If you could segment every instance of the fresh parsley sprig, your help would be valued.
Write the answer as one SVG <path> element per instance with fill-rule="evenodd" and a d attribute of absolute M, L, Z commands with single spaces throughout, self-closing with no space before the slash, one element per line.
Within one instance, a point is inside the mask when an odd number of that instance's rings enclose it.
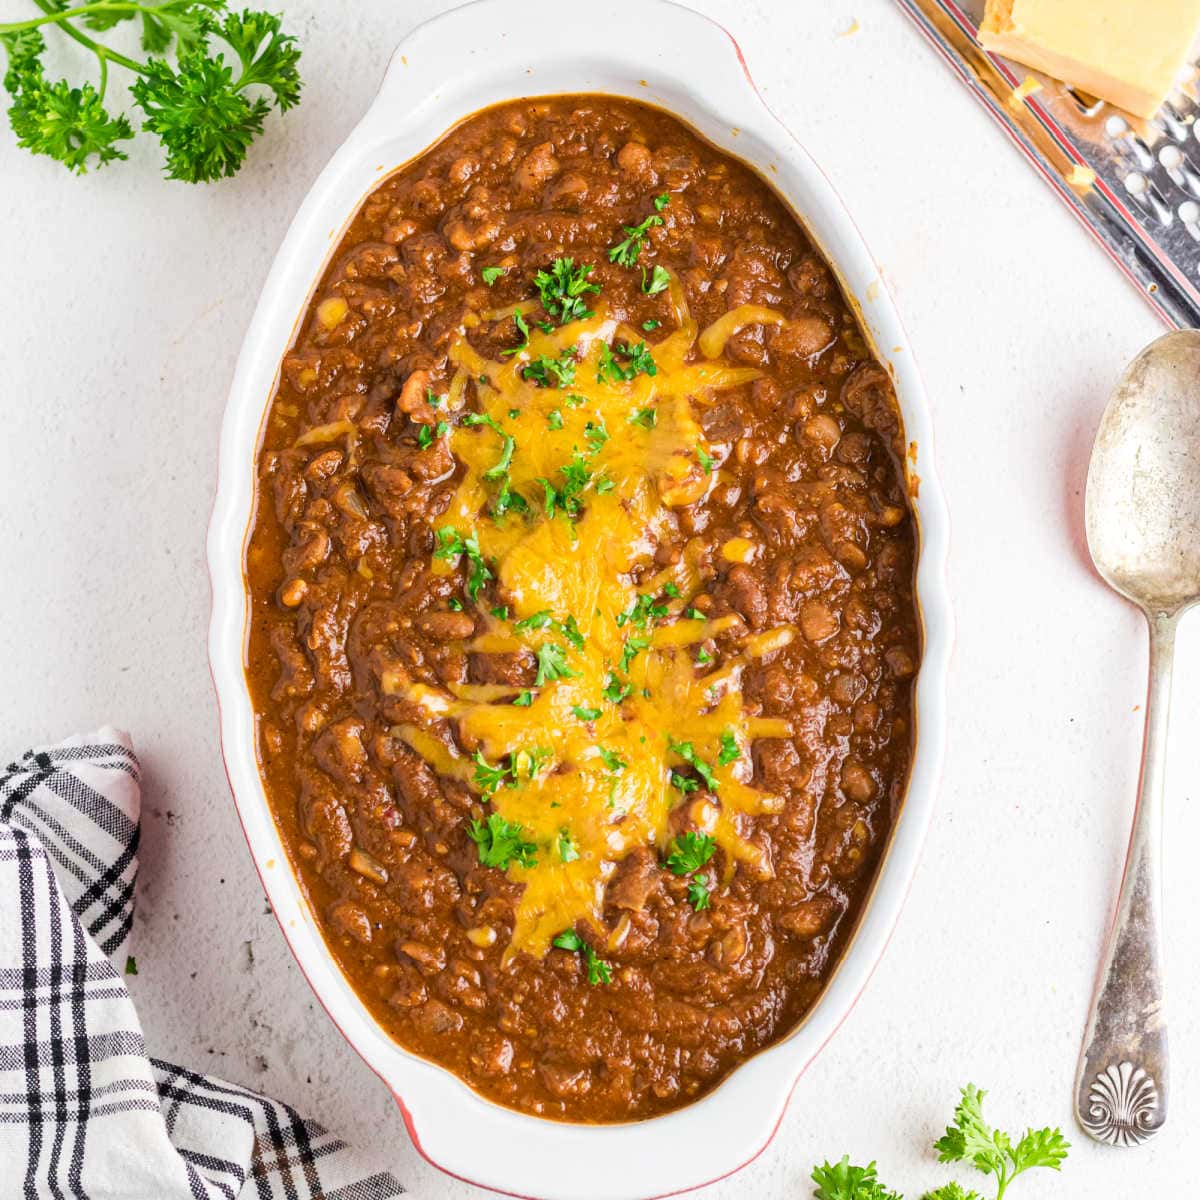
<path fill-rule="evenodd" d="M 1039 1167 L 1059 1170 L 1071 1147 L 1059 1128 L 1028 1129 L 1015 1143 L 1008 1134 L 992 1128 L 983 1117 L 982 1102 L 986 1093 L 969 1083 L 962 1091 L 952 1124 L 934 1145 L 940 1162 L 969 1162 L 982 1173 L 993 1176 L 996 1186 L 994 1200 L 1003 1200 L 1011 1181 L 1027 1170 Z M 851 1164 L 847 1155 L 837 1163 L 815 1166 L 812 1173 L 815 1200 L 903 1200 L 901 1193 L 890 1190 L 879 1181 L 874 1161 L 864 1167 Z M 922 1200 L 985 1200 L 980 1194 L 953 1181 L 924 1194 Z"/>
<path fill-rule="evenodd" d="M 224 0 L 81 0 L 35 0 L 42 14 L 27 20 L 0 24 L 0 40 L 8 60 L 2 84 L 13 100 L 7 115 L 20 147 L 57 160 L 76 173 L 129 157 L 119 144 L 136 136 L 129 117 L 106 108 L 110 64 L 134 73 L 131 96 L 144 115 L 141 129 L 156 134 L 166 153 L 166 177 L 189 182 L 209 182 L 237 173 L 273 106 L 283 112 L 298 104 L 301 87 L 295 38 L 282 32 L 280 16 L 260 11 L 227 12 Z M 42 30 L 55 28 L 95 55 L 98 67 L 98 82 L 50 81 L 41 60 L 47 48 Z M 140 19 L 143 60 L 135 59 L 92 37 L 132 19 Z M 174 67 L 165 56 L 173 49 Z"/>

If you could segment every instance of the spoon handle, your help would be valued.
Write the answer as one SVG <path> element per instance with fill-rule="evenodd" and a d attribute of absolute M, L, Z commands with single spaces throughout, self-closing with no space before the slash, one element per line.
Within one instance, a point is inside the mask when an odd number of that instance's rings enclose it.
<path fill-rule="evenodd" d="M 1166 1121 L 1169 1086 L 1169 1063 L 1161 941 L 1161 862 L 1163 783 L 1177 614 L 1150 613 L 1150 675 L 1139 795 L 1119 899 L 1082 1048 L 1075 1088 L 1075 1111 L 1081 1127 L 1096 1141 L 1119 1146 L 1135 1146 L 1154 1136 Z"/>

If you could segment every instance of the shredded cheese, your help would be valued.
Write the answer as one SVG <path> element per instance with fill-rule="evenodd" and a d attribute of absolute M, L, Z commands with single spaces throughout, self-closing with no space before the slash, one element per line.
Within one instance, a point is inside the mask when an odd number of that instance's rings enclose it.
<path fill-rule="evenodd" d="M 715 670 L 696 662 L 695 644 L 720 634 L 749 635 L 735 614 L 708 621 L 684 614 L 701 587 L 698 541 L 687 542 L 677 563 L 649 575 L 640 590 L 631 581 L 634 571 L 647 572 L 659 542 L 679 540 L 674 508 L 699 500 L 714 483 L 702 459 L 711 451 L 695 412 L 721 391 L 755 379 L 759 372 L 720 361 L 715 338 L 697 359 L 697 329 L 675 280 L 669 296 L 680 328 L 651 347 L 656 371 L 627 380 L 600 373 L 609 338 L 623 337 L 601 303 L 594 315 L 548 332 L 534 329 L 523 350 L 501 362 L 488 361 L 462 335 L 449 352 L 456 372 L 450 395 L 463 403 L 466 379 L 472 380 L 483 422 L 456 426 L 450 446 L 463 467 L 460 483 L 437 527 L 475 536 L 504 601 L 506 619 L 495 616 L 481 595 L 476 604 L 477 633 L 467 648 L 478 652 L 554 654 L 566 670 L 550 673 L 523 698 L 518 687 L 464 684 L 441 691 L 396 678 L 383 685 L 412 699 L 423 718 L 392 730 L 441 774 L 472 782 L 475 765 L 435 731 L 441 721 L 456 720 L 463 744 L 477 748 L 489 765 L 509 763 L 516 777 L 484 799 L 537 846 L 535 866 L 508 865 L 509 878 L 524 884 L 509 951 L 543 955 L 556 935 L 583 920 L 599 928 L 605 887 L 623 856 L 640 846 L 667 852 L 670 812 L 686 798 L 671 783 L 672 770 L 689 770 L 671 744 L 690 743 L 718 781 L 707 826 L 730 863 L 769 872 L 760 849 L 744 835 L 742 816 L 777 811 L 782 801 L 751 786 L 750 743 L 757 737 L 790 736 L 788 721 L 746 716 L 738 683 L 749 658 L 786 644 L 790 630 L 759 635 Z M 564 485 L 562 468 L 575 463 L 585 473 L 576 518 L 544 512 L 543 489 Z M 531 362 L 559 356 L 575 346 L 574 382 L 543 388 L 522 374 Z M 491 513 L 502 485 L 527 500 L 527 512 Z M 735 738 L 739 757 L 721 764 L 719 755 L 727 732 Z M 636 616 L 639 595 L 662 607 L 653 616 Z M 564 836 L 577 855 L 566 862 L 558 848 Z M 451 571 L 455 560 L 434 559 L 434 570 Z M 506 472 L 495 471 L 512 439 Z M 720 342 L 748 313 L 720 329 Z"/>

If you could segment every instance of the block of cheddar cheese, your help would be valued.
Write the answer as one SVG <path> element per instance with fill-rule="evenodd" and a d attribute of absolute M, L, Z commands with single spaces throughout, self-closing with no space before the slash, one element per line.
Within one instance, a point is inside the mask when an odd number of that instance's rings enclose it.
<path fill-rule="evenodd" d="M 988 0 L 979 38 L 985 49 L 1004 55 L 1107 101 L 1135 115 L 1147 118 L 1154 115 L 1176 82 L 1200 26 L 1200 0 Z"/>

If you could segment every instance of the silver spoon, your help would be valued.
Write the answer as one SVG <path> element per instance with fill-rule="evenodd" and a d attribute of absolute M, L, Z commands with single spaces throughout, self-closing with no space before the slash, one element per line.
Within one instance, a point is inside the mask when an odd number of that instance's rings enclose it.
<path fill-rule="evenodd" d="M 1117 907 L 1082 1048 L 1075 1088 L 1075 1111 L 1082 1128 L 1098 1142 L 1134 1146 L 1153 1136 L 1165 1123 L 1170 1083 L 1160 926 L 1163 781 L 1175 633 L 1180 614 L 1200 597 L 1200 331 L 1182 330 L 1157 339 L 1131 363 L 1109 401 L 1094 443 L 1087 481 L 1086 526 L 1089 550 L 1098 571 L 1113 588 L 1144 610 L 1150 629 L 1150 672 L 1142 767 L 1133 830 Z"/>

